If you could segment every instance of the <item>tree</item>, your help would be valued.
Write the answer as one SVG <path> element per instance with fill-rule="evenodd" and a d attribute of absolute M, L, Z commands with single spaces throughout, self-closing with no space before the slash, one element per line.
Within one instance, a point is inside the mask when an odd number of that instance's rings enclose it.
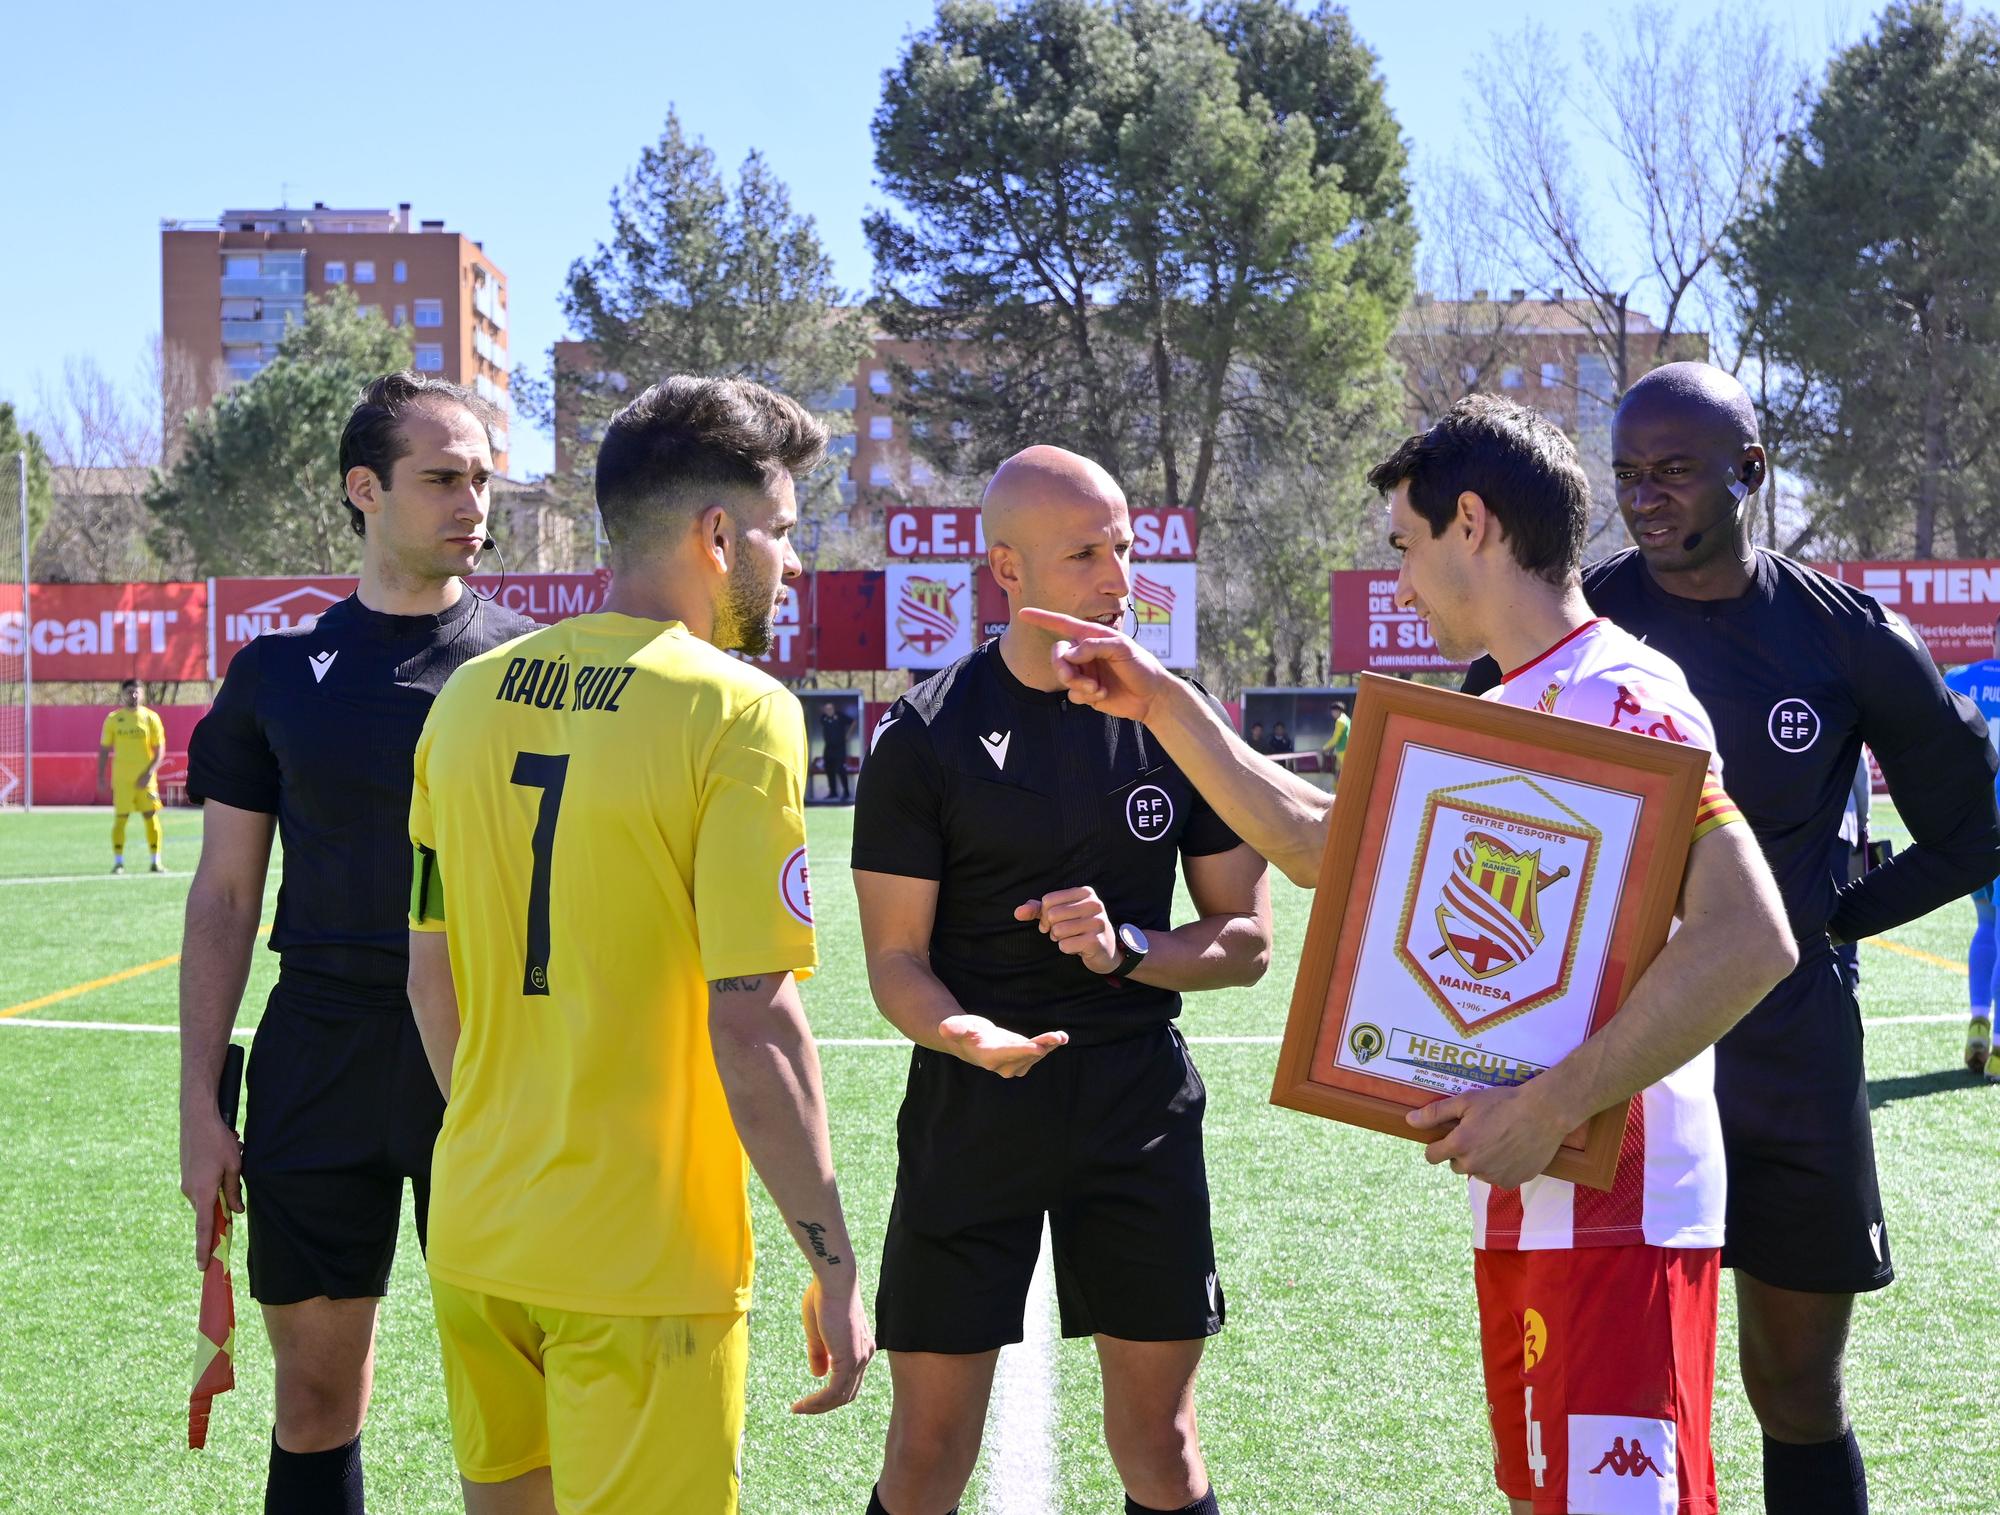
<path fill-rule="evenodd" d="M 147 540 L 152 521 L 144 499 L 161 456 L 162 385 L 158 368 L 161 346 L 155 339 L 141 369 L 137 404 L 89 357 L 65 361 L 60 386 L 38 390 L 37 428 L 46 439 L 52 465 L 54 507 L 35 552 L 35 578 L 53 582 L 111 582 L 172 577 L 172 568 L 154 555 Z"/>
<path fill-rule="evenodd" d="M 516 376 L 524 410 L 547 426 L 559 427 L 571 466 L 564 490 L 580 503 L 587 500 L 593 438 L 627 397 L 627 390 L 675 372 L 749 378 L 800 399 L 837 435 L 851 430 L 851 413 L 833 404 L 840 389 L 851 384 L 870 343 L 867 322 L 839 288 L 812 218 L 794 212 L 787 189 L 757 152 L 746 157 L 732 192 L 721 179 L 712 150 L 685 135 L 676 113 L 670 111 L 659 141 L 642 149 L 638 164 L 611 196 L 611 236 L 571 266 L 561 303 L 573 332 L 596 350 L 593 368 L 558 368 L 547 385 Z M 802 518 L 815 519 L 837 506 L 838 488 L 831 470 L 821 470 L 800 500 Z"/>
<path fill-rule="evenodd" d="M 1771 355 L 1793 375 L 1789 390 L 1801 417 L 1807 466 L 1838 511 L 1823 511 L 1819 526 L 1865 555 L 1932 555 L 1940 525 L 1948 525 L 1958 554 L 1978 557 L 2000 546 L 2000 202 L 2000 23 L 1930 0 L 1888 6 L 1876 34 L 1837 56 L 1804 130 L 1789 144 L 1766 205 L 1741 217 L 1734 230 L 1737 269 L 1764 323 Z"/>
<path fill-rule="evenodd" d="M 152 545 L 162 558 L 187 562 L 197 574 L 338 573 L 356 569 L 362 539 L 351 532 L 338 465 L 338 438 L 361 387 L 377 376 L 410 366 L 413 345 L 406 330 L 392 327 L 377 314 L 362 315 L 350 291 L 339 289 L 309 303 L 303 323 L 287 331 L 272 362 L 253 378 L 221 394 L 188 424 L 178 458 L 147 492 L 146 504 L 153 516 Z"/>
<path fill-rule="evenodd" d="M 36 432 L 23 428 L 11 403 L 0 401 L 0 501 L 6 502 L 0 509 L 0 529 L 6 532 L 7 547 L 0 550 L 9 554 L 19 539 L 19 452 L 27 452 L 29 551 L 31 555 L 51 513 L 53 502 L 51 466 L 44 444 Z"/>
<path fill-rule="evenodd" d="M 1466 395 L 1499 386 L 1505 365 L 1522 353 L 1525 306 L 1520 300 L 1492 298 L 1510 274 L 1491 237 L 1473 231 L 1489 222 L 1482 188 L 1468 171 L 1455 163 L 1432 161 L 1422 167 L 1414 199 L 1421 236 L 1415 265 L 1419 292 L 1400 320 L 1390 348 L 1398 362 L 1406 407 L 1433 419 Z"/>
<path fill-rule="evenodd" d="M 1196 14 L 1165 0 L 1036 0 L 1003 9 L 982 0 L 945 0 L 931 29 L 913 38 L 888 78 L 874 124 L 877 171 L 897 205 L 867 218 L 882 325 L 927 358 L 899 365 L 899 409 L 931 430 L 924 450 L 949 469 L 984 472 L 1026 442 L 1059 442 L 1096 457 L 1137 493 L 1167 505 L 1202 506 L 1224 470 L 1238 475 L 1302 422 L 1378 389 L 1390 323 L 1409 291 L 1413 236 L 1404 181 L 1404 151 L 1373 64 L 1342 12 L 1324 4 L 1305 16 L 1274 0 L 1228 0 Z"/>
<path fill-rule="evenodd" d="M 1736 310 L 1717 263 L 1727 228 L 1758 198 L 1799 115 L 1800 77 L 1770 22 L 1725 6 L 1681 33 L 1671 8 L 1652 2 L 1629 11 L 1611 40 L 1584 35 L 1584 81 L 1576 83 L 1554 34 L 1534 22 L 1496 44 L 1494 59 L 1471 73 L 1472 119 L 1487 172 L 1484 228 L 1505 250 L 1524 285 L 1544 294 L 1559 288 L 1583 317 L 1608 376 L 1607 406 L 1650 368 L 1683 355 L 1687 333 L 1704 332 L 1721 347 L 1722 365 L 1735 371 L 1754 342 L 1754 321 L 1726 332 Z M 1608 231 L 1592 214 L 1564 111 L 1583 120 L 1613 157 L 1614 224 Z M 1629 317 L 1648 304 L 1661 311 L 1657 326 L 1638 332 Z"/>

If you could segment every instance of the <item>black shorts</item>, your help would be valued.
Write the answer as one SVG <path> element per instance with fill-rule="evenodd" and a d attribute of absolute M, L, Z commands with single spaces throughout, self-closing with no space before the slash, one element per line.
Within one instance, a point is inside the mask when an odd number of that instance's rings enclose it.
<path fill-rule="evenodd" d="M 304 975 L 281 974 L 253 1040 L 249 1061 L 243 1159 L 248 1225 L 247 1266 L 251 1296 L 266 1305 L 285 1305 L 324 1295 L 335 1299 L 377 1297 L 386 1293 L 400 1224 L 404 1180 L 413 1180 L 420 1246 L 425 1236 L 431 1158 L 444 1107 L 407 1003 L 341 993 L 338 985 Z"/>
<path fill-rule="evenodd" d="M 1128 1340 L 1187 1340 L 1213 1335 L 1224 1325 L 1225 1304 L 1216 1273 L 1201 1132 L 1206 1091 L 1177 1029 L 1162 1024 L 1106 1045 L 1066 1045 L 1019 1079 L 1005 1079 L 940 1052 L 915 1050 L 898 1124 L 899 1171 L 876 1299 L 876 1341 L 886 1350 L 970 1354 L 1023 1340 L 1024 1311 L 1047 1214 L 1051 1237 L 1062 1335 L 1102 1334 Z"/>
<path fill-rule="evenodd" d="M 1728 1187 L 1723 1262 L 1775 1287 L 1818 1293 L 1861 1293 L 1885 1287 L 1894 1276 L 1875 1163 L 1859 1007 L 1839 960 L 1826 951 L 1808 952 L 1808 959 L 1717 1044 L 1716 1091 L 1724 1143 Z"/>

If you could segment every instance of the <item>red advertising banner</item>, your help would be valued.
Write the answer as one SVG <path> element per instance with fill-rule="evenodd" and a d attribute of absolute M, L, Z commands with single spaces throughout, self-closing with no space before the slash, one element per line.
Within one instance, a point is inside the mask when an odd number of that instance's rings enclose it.
<path fill-rule="evenodd" d="M 257 635 L 313 622 L 322 611 L 354 592 L 357 581 L 353 576 L 223 579 L 215 579 L 215 677 L 220 677 L 237 651 Z M 480 574 L 467 579 L 474 592 L 494 599 L 499 605 L 546 624 L 601 609 L 609 588 L 610 570 L 602 569 L 577 573 Z"/>
<path fill-rule="evenodd" d="M 1938 561 L 1815 563 L 1819 570 L 1864 592 L 1908 621 L 1941 667 L 1949 668 L 1993 655 L 1996 620 L 2000 620 L 2000 560 Z M 1404 672 L 1461 668 L 1439 655 L 1421 618 L 1394 606 L 1394 570 L 1338 570 L 1331 575 L 1331 668 L 1338 671 Z"/>
<path fill-rule="evenodd" d="M 1822 570 L 1862 591 L 1902 616 L 1923 640 L 1940 666 L 1949 667 L 1993 656 L 1996 619 L 2000 619 L 2000 560 L 1964 560 L 1960 561 L 1866 561 L 1829 565 Z"/>
<path fill-rule="evenodd" d="M 975 641 L 999 635 L 1005 631 L 1009 618 L 1009 609 L 1005 594 L 1000 588 L 989 567 L 981 563 L 974 572 L 976 613 Z"/>
<path fill-rule="evenodd" d="M 976 507 L 901 507 L 884 512 L 886 554 L 893 559 L 961 560 L 983 558 L 987 549 Z M 1134 537 L 1133 558 L 1182 561 L 1195 559 L 1198 539 L 1197 512 L 1186 508 L 1134 508 L 1130 513 Z"/>
<path fill-rule="evenodd" d="M 32 650 L 35 681 L 108 681 L 134 677 L 155 680 L 197 680 L 207 678 L 209 587 L 204 581 L 131 584 L 37 584 L 32 589 L 32 623 L 24 625 L 19 584 L 0 586 L 0 657 L 20 657 L 25 643 Z"/>
<path fill-rule="evenodd" d="M 256 637 L 269 632 L 310 625 L 319 614 L 354 592 L 357 581 L 353 576 L 275 578 L 219 578 L 214 581 L 213 677 L 220 679 L 238 650 Z"/>
<path fill-rule="evenodd" d="M 1390 673 L 1457 670 L 1467 665 L 1450 661 L 1438 651 L 1428 628 L 1416 613 L 1402 610 L 1395 603 L 1396 570 L 1339 570 L 1332 572 L 1330 602 L 1331 640 L 1329 669 L 1339 673 L 1370 671 Z"/>
<path fill-rule="evenodd" d="M 820 673 L 881 670 L 885 665 L 884 571 L 878 570 L 829 570 L 816 573 L 817 665 Z"/>

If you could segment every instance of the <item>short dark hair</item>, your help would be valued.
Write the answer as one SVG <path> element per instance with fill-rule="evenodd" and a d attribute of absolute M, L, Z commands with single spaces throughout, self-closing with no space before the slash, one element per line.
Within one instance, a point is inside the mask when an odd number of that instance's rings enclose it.
<path fill-rule="evenodd" d="M 1425 431 L 1409 437 L 1368 475 L 1369 485 L 1386 496 L 1407 479 L 1411 506 L 1430 526 L 1433 537 L 1441 535 L 1456 515 L 1458 497 L 1465 492 L 1476 493 L 1498 520 L 1515 559 L 1524 570 L 1557 584 L 1567 583 L 1580 569 L 1590 510 L 1589 484 L 1573 445 L 1559 428 L 1532 409 L 1495 395 L 1476 394 L 1461 399 Z"/>
<path fill-rule="evenodd" d="M 607 539 L 616 552 L 630 552 L 716 489 L 769 489 L 783 474 L 802 475 L 824 460 L 828 430 L 794 399 L 748 380 L 674 375 L 650 386 L 613 416 L 598 447 L 595 471 L 595 495 Z"/>
<path fill-rule="evenodd" d="M 441 404 L 456 405 L 470 412 L 490 434 L 502 423 L 498 409 L 476 393 L 460 385 L 402 369 L 365 384 L 344 426 L 339 445 L 339 468 L 342 481 L 353 467 L 368 467 L 386 487 L 392 487 L 393 465 L 411 450 L 402 425 L 412 411 Z M 353 533 L 365 537 L 365 514 L 343 495 Z"/>
<path fill-rule="evenodd" d="M 143 687 L 143 681 L 136 677 L 128 677 L 120 682 L 118 688 L 121 693 L 128 689 Z"/>

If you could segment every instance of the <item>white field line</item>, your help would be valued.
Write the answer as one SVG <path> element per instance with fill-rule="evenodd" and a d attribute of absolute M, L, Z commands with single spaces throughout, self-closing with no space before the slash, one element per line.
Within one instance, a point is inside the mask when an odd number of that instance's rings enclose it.
<path fill-rule="evenodd" d="M 1055 1309 L 1051 1241 L 1045 1220 L 1040 1251 L 1026 1303 L 1023 1342 L 1001 1349 L 985 1438 L 987 1467 L 981 1515 L 1045 1515 L 1055 1508 Z"/>
<path fill-rule="evenodd" d="M 131 883 L 140 880 L 175 881 L 186 882 L 192 878 L 191 871 L 170 871 L 154 875 L 142 863 L 124 874 L 113 874 L 109 870 L 87 875 L 37 876 L 0 878 L 0 887 L 15 886 L 108 882 Z"/>
<path fill-rule="evenodd" d="M 168 1034 L 179 1035 L 178 1025 L 169 1024 L 18 1018 L 0 1019 L 0 1029 L 11 1027 L 57 1030 L 79 1030 Z M 1863 1018 L 1864 1027 L 1871 1028 L 1901 1025 L 1955 1024 L 1967 1018 L 1962 1013 L 1952 1013 Z M 822 1038 L 817 1041 L 817 1046 L 838 1048 L 906 1049 L 910 1045 L 907 1040 L 896 1038 Z M 1279 1045 L 1282 1039 L 1277 1036 L 1191 1036 L 1186 1038 L 1190 1045 Z M 237 1027 L 232 1034 L 241 1037 L 252 1036 L 255 1027 Z"/>
<path fill-rule="evenodd" d="M 175 1024 L 97 1022 L 17 1017 L 8 1019 L 0 1019 L 0 1027 L 15 1026 L 38 1029 L 65 1030 L 81 1030 L 178 1035 L 181 1028 Z M 254 1034 L 254 1026 L 234 1027 L 231 1036 L 247 1038 Z"/>

